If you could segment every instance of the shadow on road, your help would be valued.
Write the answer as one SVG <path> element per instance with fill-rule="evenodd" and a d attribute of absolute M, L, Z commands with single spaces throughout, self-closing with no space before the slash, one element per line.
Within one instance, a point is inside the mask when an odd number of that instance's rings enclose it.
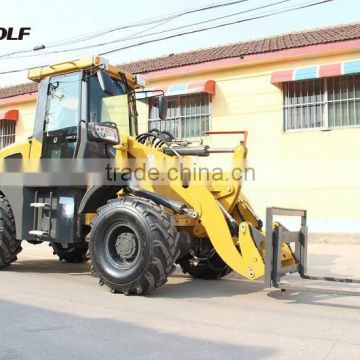
<path fill-rule="evenodd" d="M 194 279 L 178 270 L 169 277 L 168 283 L 167 283 L 146 296 L 153 298 L 158 298 L 162 297 L 179 299 L 186 298 L 204 298 L 229 297 L 262 291 L 264 285 L 260 282 L 252 282 L 238 279 L 236 275 L 231 275 L 223 279 L 215 280 L 208 280 Z M 55 258 L 53 259 L 27 260 L 22 260 L 15 263 L 2 271 L 32 274 L 67 274 L 71 276 L 92 276 L 90 272 L 90 262 L 75 264 L 68 263 L 60 261 Z"/>
<path fill-rule="evenodd" d="M 275 289 L 267 293 L 263 291 L 264 287 L 262 281 L 247 281 L 233 274 L 219 280 L 207 280 L 193 279 L 179 270 L 170 276 L 168 283 L 146 296 L 149 298 L 169 298 L 178 299 L 195 298 L 199 299 L 216 298 L 224 298 L 245 295 L 259 292 L 263 292 L 264 298 L 268 297 L 291 304 L 301 303 L 302 304 L 310 304 L 329 307 L 346 308 L 356 309 L 360 310 L 360 306 L 343 303 L 344 295 L 339 296 L 335 294 L 321 293 L 321 285 L 318 292 L 305 290 L 301 291 L 295 291 L 289 290 L 284 294 L 279 290 Z M 90 270 L 90 263 L 73 264 L 59 261 L 55 257 L 54 259 L 22 260 L 15 263 L 2 271 L 9 272 L 35 274 L 67 274 L 74 277 L 85 276 L 91 277 Z M 300 286 L 304 283 L 301 280 L 295 284 Z"/>
<path fill-rule="evenodd" d="M 360 310 L 360 305 L 347 304 L 346 299 L 356 297 L 360 300 L 360 285 L 356 284 L 316 280 L 303 280 L 298 276 L 289 275 L 284 277 L 285 283 L 291 286 L 296 286 L 296 290 L 287 289 L 285 293 L 280 290 L 275 290 L 268 293 L 268 296 L 277 300 L 285 302 L 289 304 L 308 304 L 328 307 L 341 308 L 346 308 Z M 309 252 L 308 257 L 308 269 L 307 274 L 316 276 L 334 278 L 346 278 L 355 280 L 359 280 L 359 275 L 354 273 L 358 268 L 357 264 L 351 263 L 350 252 L 340 252 L 343 247 L 339 247 L 339 254 L 334 251 L 332 246 L 332 254 L 322 253 L 317 254 Z M 336 291 L 346 291 L 359 292 L 357 296 L 348 294 L 337 294 Z M 304 288 L 302 290 L 297 288 Z"/>
<path fill-rule="evenodd" d="M 209 280 L 193 279 L 186 275 L 179 273 L 175 273 L 170 277 L 176 280 L 181 279 L 181 282 L 177 281 L 171 282 L 170 280 L 166 285 L 159 288 L 148 296 L 154 298 L 163 297 L 179 299 L 188 298 L 204 298 L 229 297 L 243 295 L 262 291 L 263 287 L 263 284 L 258 282 L 251 282 L 228 277 L 217 280 Z"/>
<path fill-rule="evenodd" d="M 105 359 L 196 359 L 235 359 L 239 360 L 252 359 L 272 359 L 278 350 L 269 347 L 241 345 L 241 339 L 237 345 L 218 341 L 210 341 L 176 333 L 174 329 L 165 327 L 160 331 L 129 322 L 103 318 L 87 318 L 15 303 L 0 300 L 0 336 L 1 340 L 0 355 L 0 360 L 16 359 L 23 360 L 31 359 L 45 360 L 49 359 L 56 360 L 74 357 L 78 360 Z M 207 334 L 201 334 L 202 339 Z"/>
<path fill-rule="evenodd" d="M 75 275 L 79 276 L 82 275 L 90 275 L 90 262 L 80 263 L 69 263 L 62 261 L 60 261 L 55 258 L 53 259 L 27 260 L 21 260 L 2 270 L 3 271 L 23 273 L 42 273 L 44 274 L 48 273 L 52 274 L 55 273 Z"/>
<path fill-rule="evenodd" d="M 352 304 L 344 303 L 344 299 L 354 297 L 352 296 L 341 295 L 325 293 L 321 293 L 321 287 L 318 288 L 320 289 L 316 292 L 312 290 L 296 291 L 288 290 L 284 293 L 280 290 L 270 291 L 267 295 L 272 298 L 286 303 L 287 304 L 302 304 L 315 305 L 327 307 L 342 308 L 342 309 L 346 308 L 351 309 L 360 310 L 360 305 L 356 305 Z M 356 297 L 360 299 L 360 294 Z"/>

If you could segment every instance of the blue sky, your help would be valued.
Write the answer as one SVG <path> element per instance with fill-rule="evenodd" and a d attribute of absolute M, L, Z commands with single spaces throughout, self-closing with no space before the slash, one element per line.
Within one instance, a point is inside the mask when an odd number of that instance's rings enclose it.
<path fill-rule="evenodd" d="M 183 0 L 179 1 L 161 0 L 135 0 L 131 1 L 111 0 L 94 1 L 90 0 L 61 0 L 53 2 L 46 0 L 29 1 L 25 0 L 15 0 L 1 3 L 2 9 L 0 15 L 0 23 L 2 27 L 13 27 L 28 26 L 32 28 L 31 35 L 22 41 L 0 41 L 0 55 L 17 50 L 28 49 L 40 44 L 49 44 L 68 38 L 164 15 L 215 3 L 230 2 L 230 0 Z M 309 8 L 208 31 L 142 46 L 115 53 L 107 57 L 115 64 L 213 46 L 307 29 L 359 21 L 360 2 L 356 0 L 335 0 L 331 2 Z M 120 43 L 92 49 L 52 55 L 42 55 L 38 52 L 36 57 L 22 58 L 0 58 L 0 71 L 4 71 L 50 63 L 96 53 L 137 42 L 140 40 L 130 40 Z M 217 17 L 230 15 L 276 2 L 280 0 L 248 0 L 237 4 L 190 15 L 185 15 L 149 31 L 163 31 L 167 29 Z M 88 42 L 76 43 L 53 49 L 57 50 L 119 39 L 147 29 L 151 25 L 114 32 Z M 311 2 L 311 0 L 290 0 L 264 10 L 245 13 L 214 23 L 236 20 L 301 4 Z M 25 72 L 8 75 L 0 75 L 0 87 L 27 81 Z"/>

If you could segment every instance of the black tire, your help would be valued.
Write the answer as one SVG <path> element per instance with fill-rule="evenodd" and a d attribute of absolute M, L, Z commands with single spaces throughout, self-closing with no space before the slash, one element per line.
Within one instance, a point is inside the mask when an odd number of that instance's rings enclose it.
<path fill-rule="evenodd" d="M 81 263 L 89 260 L 89 257 L 87 255 L 88 249 L 88 245 L 87 241 L 79 244 L 69 244 L 67 248 L 66 248 L 60 243 L 51 243 L 50 246 L 52 246 L 53 250 L 53 254 L 58 256 L 60 261 L 64 261 L 70 263 Z"/>
<path fill-rule="evenodd" d="M 0 269 L 9 266 L 13 262 L 17 260 L 17 255 L 22 251 L 21 245 L 21 241 L 16 239 L 16 229 L 15 225 L 14 216 L 10 204 L 4 196 L 0 195 Z"/>
<path fill-rule="evenodd" d="M 125 197 L 109 201 L 108 204 L 98 209 L 98 215 L 94 222 L 89 236 L 90 254 L 92 265 L 92 272 L 97 274 L 100 279 L 100 285 L 106 284 L 113 293 L 135 294 L 140 295 L 151 291 L 165 283 L 168 277 L 175 268 L 175 261 L 179 255 L 178 242 L 179 236 L 174 224 L 174 216 L 165 211 L 163 207 L 143 198 L 134 196 L 125 196 Z"/>
<path fill-rule="evenodd" d="M 209 280 L 221 278 L 231 273 L 232 269 L 223 261 L 212 246 L 209 240 L 201 240 L 207 243 L 207 245 L 199 251 L 195 252 L 196 257 L 189 255 L 181 259 L 179 259 L 178 263 L 181 267 L 184 273 L 187 273 L 194 278 L 201 279 L 205 279 Z"/>

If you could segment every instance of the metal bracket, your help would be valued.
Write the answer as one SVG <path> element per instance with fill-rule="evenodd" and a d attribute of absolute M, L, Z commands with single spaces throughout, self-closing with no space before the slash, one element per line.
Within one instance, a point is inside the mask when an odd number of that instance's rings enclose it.
<path fill-rule="evenodd" d="M 267 209 L 266 220 L 266 239 L 265 262 L 265 276 L 264 281 L 267 288 L 275 287 L 275 288 L 300 290 L 300 288 L 292 286 L 288 284 L 281 283 L 281 277 L 290 273 L 298 273 L 302 279 L 328 281 L 332 282 L 353 283 L 360 284 L 360 280 L 343 278 L 327 277 L 314 276 L 307 274 L 307 257 L 308 239 L 307 216 L 306 210 L 298 210 L 272 207 Z M 301 217 L 301 226 L 299 231 L 290 231 L 281 225 L 277 226 L 273 230 L 273 218 L 275 215 Z M 282 245 L 287 243 L 290 247 L 291 242 L 295 244 L 295 253 L 294 251 L 295 264 L 284 267 L 282 265 Z M 360 295 L 360 291 L 353 291 L 342 289 L 331 290 L 318 288 L 318 290 L 333 293 L 353 295 Z M 302 288 L 304 290 L 314 290 L 314 288 Z"/>
<path fill-rule="evenodd" d="M 288 209 L 271 207 L 273 208 L 267 208 L 266 215 L 266 239 L 265 262 L 265 286 L 269 288 L 273 286 L 277 288 L 280 287 L 280 280 L 282 276 L 288 273 L 293 273 L 298 272 L 302 278 L 305 275 L 307 266 L 307 244 L 308 242 L 306 210 Z M 275 227 L 273 231 L 273 218 L 275 215 L 301 217 L 301 227 L 299 231 L 295 232 L 290 231 L 282 226 Z M 282 244 L 288 244 L 295 243 L 295 264 L 285 267 L 281 267 L 282 259 L 281 255 Z"/>

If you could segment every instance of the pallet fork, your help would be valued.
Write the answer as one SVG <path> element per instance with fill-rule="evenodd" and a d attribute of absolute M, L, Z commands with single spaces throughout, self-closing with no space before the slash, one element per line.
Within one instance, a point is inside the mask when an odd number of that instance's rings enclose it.
<path fill-rule="evenodd" d="M 284 293 L 286 290 L 303 291 L 312 291 L 343 295 L 360 295 L 360 291 L 354 291 L 347 289 L 337 288 L 311 287 L 303 287 L 289 284 L 281 281 L 282 277 L 288 274 L 298 273 L 301 279 L 339 283 L 343 283 L 360 284 L 360 280 L 347 278 L 329 277 L 314 276 L 307 273 L 308 230 L 307 223 L 307 215 L 306 210 L 299 210 L 274 207 L 269 207 L 266 213 L 266 239 L 265 262 L 265 273 L 264 280 L 266 288 L 276 288 L 281 289 Z M 299 231 L 290 231 L 280 224 L 274 224 L 274 216 L 288 216 L 301 218 L 301 225 Z M 281 257 L 283 243 L 290 247 L 293 243 L 295 248 L 293 254 L 295 259 L 295 263 L 283 267 Z"/>

